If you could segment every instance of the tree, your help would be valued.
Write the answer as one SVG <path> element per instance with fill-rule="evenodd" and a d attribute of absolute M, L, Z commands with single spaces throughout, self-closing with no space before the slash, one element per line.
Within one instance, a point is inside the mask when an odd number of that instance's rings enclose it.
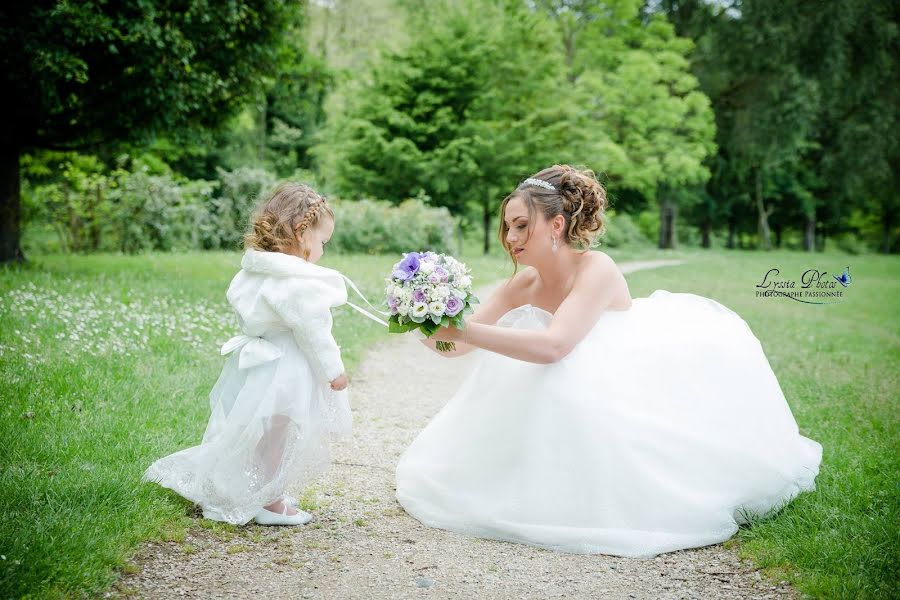
<path fill-rule="evenodd" d="M 854 211 L 874 211 L 883 223 L 882 246 L 897 224 L 900 213 L 895 178 L 898 155 L 897 109 L 900 86 L 895 58 L 900 51 L 895 7 L 876 0 L 831 1 L 815 3 L 771 0 L 735 1 L 726 5 L 699 0 L 659 0 L 646 2 L 645 12 L 664 11 L 680 34 L 692 36 L 699 48 L 692 56 L 692 68 L 715 106 L 721 159 L 727 159 L 730 176 L 710 182 L 710 194 L 720 202 L 736 196 L 729 187 L 739 181 L 750 193 L 761 246 L 769 247 L 769 220 L 775 220 L 777 229 L 793 226 L 782 219 L 794 218 L 793 227 L 801 231 L 807 251 L 823 245 L 815 236 L 848 228 L 847 217 Z M 743 216 L 727 210 L 730 226 Z M 741 211 L 741 202 L 730 207 Z"/>
<path fill-rule="evenodd" d="M 317 150 L 326 184 L 347 197 L 371 196 L 396 202 L 423 194 L 459 216 L 471 206 L 479 206 L 483 221 L 485 253 L 489 250 L 492 218 L 502 193 L 512 190 L 523 177 L 565 156 L 571 95 L 558 92 L 564 84 L 564 70 L 548 22 L 515 2 L 500 6 L 473 2 L 442 2 L 412 12 L 416 27 L 410 27 L 412 39 L 404 50 L 389 52 L 372 69 L 371 76 L 340 92 L 347 105 L 330 123 Z"/>
<path fill-rule="evenodd" d="M 854 0 L 850 2 L 831 1 L 812 5 L 800 1 L 788 12 L 797 35 L 795 41 L 796 62 L 805 74 L 816 81 L 822 95 L 815 133 L 816 144 L 807 156 L 809 167 L 815 171 L 819 185 L 812 190 L 814 197 L 806 228 L 815 227 L 815 208 L 819 207 L 839 223 L 826 223 L 831 229 L 842 224 L 853 209 L 871 212 L 881 221 L 882 234 L 877 247 L 883 252 L 890 252 L 893 246 L 893 234 L 900 221 L 900 198 L 897 179 L 900 160 L 900 135 L 898 117 L 900 110 L 900 68 L 896 65 L 900 51 L 897 5 L 876 0 Z"/>
<path fill-rule="evenodd" d="M 0 262 L 24 259 L 19 244 L 20 182 L 19 160 L 23 152 L 41 148 L 60 150 L 89 149 L 130 140 L 149 140 L 161 132 L 175 137 L 198 128 L 215 127 L 257 92 L 258 75 L 271 69 L 284 26 L 296 5 L 288 0 L 189 0 L 176 5 L 130 0 L 110 3 L 97 0 L 75 3 L 46 0 L 27 3 L 12 3 L 0 10 L 0 47 L 7 104 L 7 125 L 0 133 Z"/>
<path fill-rule="evenodd" d="M 698 81 L 691 73 L 687 58 L 693 46 L 691 39 L 676 37 L 673 26 L 661 15 L 654 15 L 645 21 L 640 18 L 640 3 L 635 0 L 620 0 L 612 3 L 557 0 L 543 3 L 558 22 L 567 53 L 572 52 L 570 76 L 579 108 L 579 152 L 587 163 L 594 165 L 608 177 L 611 186 L 629 189 L 659 204 L 661 221 L 659 247 L 675 247 L 677 208 L 691 196 L 678 192 L 683 188 L 701 185 L 711 176 L 704 160 L 715 151 L 715 123 L 709 99 L 700 91 Z M 572 39 L 580 40 L 576 46 Z"/>

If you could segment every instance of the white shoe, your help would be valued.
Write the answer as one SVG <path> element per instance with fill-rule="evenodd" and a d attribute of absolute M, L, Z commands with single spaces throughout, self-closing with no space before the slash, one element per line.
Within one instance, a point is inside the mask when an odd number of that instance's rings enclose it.
<path fill-rule="evenodd" d="M 281 499 L 284 503 L 288 504 L 289 506 L 296 507 L 299 505 L 298 500 L 294 497 L 287 495 L 283 495 Z"/>
<path fill-rule="evenodd" d="M 287 516 L 288 504 L 283 502 L 284 508 L 282 513 L 273 512 L 263 508 L 255 515 L 254 520 L 257 523 L 263 525 L 303 525 L 309 523 L 312 519 L 312 515 L 304 511 L 298 509 L 296 514 Z"/>

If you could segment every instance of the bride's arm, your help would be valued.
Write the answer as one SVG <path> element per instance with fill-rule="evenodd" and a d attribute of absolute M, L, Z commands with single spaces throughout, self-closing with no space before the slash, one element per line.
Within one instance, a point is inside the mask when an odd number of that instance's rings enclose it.
<path fill-rule="evenodd" d="M 477 323 L 492 324 L 514 307 L 516 291 L 521 285 L 522 279 L 522 273 L 501 284 L 485 303 L 477 305 L 473 314 L 465 320 L 465 326 L 469 327 Z M 459 340 L 455 340 L 456 350 L 445 352 L 436 349 L 436 343 L 440 338 L 435 336 L 420 340 L 425 346 L 441 356 L 449 358 L 461 356 L 473 351 L 476 347 Z"/>
<path fill-rule="evenodd" d="M 610 304 L 615 288 L 616 279 L 620 274 L 614 262 L 604 255 L 592 262 L 578 278 L 569 294 L 555 313 L 546 330 L 526 330 L 502 327 L 476 322 L 468 322 L 465 330 L 442 328 L 430 339 L 457 342 L 465 340 L 467 347 L 474 346 L 524 361 L 546 364 L 555 362 L 565 357 L 585 336 L 596 323 L 604 309 Z"/>

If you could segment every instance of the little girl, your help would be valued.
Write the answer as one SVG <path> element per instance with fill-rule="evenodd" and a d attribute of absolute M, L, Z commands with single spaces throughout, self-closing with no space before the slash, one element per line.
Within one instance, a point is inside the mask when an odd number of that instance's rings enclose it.
<path fill-rule="evenodd" d="M 231 354 L 210 394 L 211 415 L 201 444 L 160 459 L 148 468 L 142 479 L 157 482 L 201 506 L 205 518 L 241 525 L 253 520 L 263 525 L 300 525 L 309 522 L 313 516 L 296 508 L 297 501 L 284 493 L 288 486 L 301 488 L 326 470 L 330 461 L 329 440 L 350 433 L 352 420 L 346 391 L 347 381 L 339 348 L 331 334 L 332 320 L 330 309 L 348 302 L 343 275 L 334 270 L 315 265 L 334 231 L 334 214 L 324 199 L 307 185 L 288 183 L 279 186 L 253 217 L 251 230 L 246 234 L 242 268 L 230 284 L 226 297 L 236 312 L 242 333 L 222 346 L 222 355 Z"/>

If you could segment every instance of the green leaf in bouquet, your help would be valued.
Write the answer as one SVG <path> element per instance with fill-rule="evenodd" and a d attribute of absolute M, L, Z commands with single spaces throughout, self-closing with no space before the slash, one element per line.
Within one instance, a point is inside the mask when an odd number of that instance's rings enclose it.
<path fill-rule="evenodd" d="M 389 333 L 404 333 L 418 328 L 418 324 L 408 320 L 402 320 L 396 316 L 392 316 L 389 320 Z"/>
<path fill-rule="evenodd" d="M 449 317 L 445 315 L 441 318 L 440 322 L 441 326 L 445 327 L 449 326 L 451 321 Z"/>

